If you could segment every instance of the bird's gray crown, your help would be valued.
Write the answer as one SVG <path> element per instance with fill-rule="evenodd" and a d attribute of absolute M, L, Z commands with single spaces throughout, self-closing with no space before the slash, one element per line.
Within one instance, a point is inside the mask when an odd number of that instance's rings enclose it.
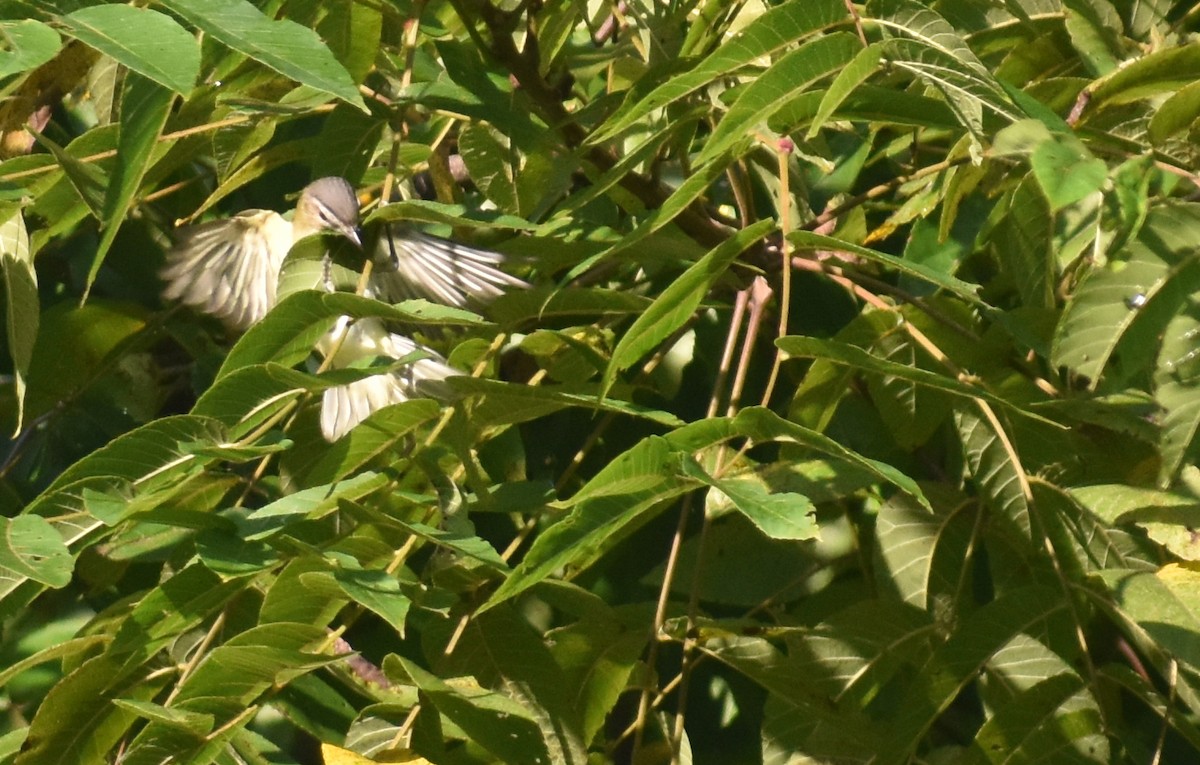
<path fill-rule="evenodd" d="M 352 186 L 343 178 L 335 176 L 321 178 L 309 184 L 303 191 L 302 196 L 307 197 L 328 211 L 333 219 L 345 226 L 352 227 L 357 224 L 359 213 L 358 199 Z"/>

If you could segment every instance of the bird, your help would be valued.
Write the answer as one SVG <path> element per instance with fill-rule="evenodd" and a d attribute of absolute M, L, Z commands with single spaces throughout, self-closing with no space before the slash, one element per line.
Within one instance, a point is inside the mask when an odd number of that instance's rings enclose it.
<path fill-rule="evenodd" d="M 344 178 L 332 176 L 318 179 L 302 189 L 291 222 L 273 210 L 249 209 L 228 218 L 183 229 L 175 246 L 168 252 L 165 266 L 158 272 L 167 285 L 163 293 L 168 300 L 177 301 L 218 318 L 232 331 L 241 332 L 261 320 L 275 303 L 277 282 L 284 259 L 295 242 L 324 230 L 332 230 L 361 245 L 358 232 L 359 206 L 354 190 Z"/>
<path fill-rule="evenodd" d="M 313 234 L 331 230 L 360 246 L 358 197 L 345 178 L 330 176 L 315 180 L 301 190 L 291 222 L 274 210 L 248 209 L 224 220 L 209 222 L 182 230 L 159 273 L 165 284 L 164 297 L 218 318 L 232 332 L 242 332 L 263 319 L 277 301 L 277 284 L 283 262 L 294 243 Z M 337 441 L 377 409 L 418 396 L 444 394 L 440 381 L 462 373 L 449 365 L 438 353 L 388 329 L 379 318 L 341 316 L 315 347 L 331 368 L 343 368 L 369 357 L 416 358 L 397 369 L 324 390 L 320 418 L 322 435 L 329 441 Z M 362 294 L 390 302 L 421 297 L 457 308 L 485 304 L 510 288 L 530 286 L 500 269 L 505 256 L 385 223 L 373 245 L 371 275 Z"/>

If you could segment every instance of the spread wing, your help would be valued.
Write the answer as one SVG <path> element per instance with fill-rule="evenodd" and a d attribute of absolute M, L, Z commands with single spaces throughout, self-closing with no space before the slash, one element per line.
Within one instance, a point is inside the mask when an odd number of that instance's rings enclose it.
<path fill-rule="evenodd" d="M 176 300 L 220 319 L 231 329 L 241 331 L 260 320 L 275 303 L 277 282 L 281 265 L 292 243 L 291 224 L 274 211 L 250 210 L 230 218 L 183 229 L 177 244 L 168 254 L 160 275 L 167 284 L 163 294 L 168 300 Z"/>
<path fill-rule="evenodd" d="M 437 384 L 449 376 L 463 374 L 446 363 L 441 356 L 406 337 L 387 331 L 378 319 L 364 318 L 351 323 L 349 317 L 341 317 L 333 330 L 318 343 L 318 350 L 324 355 L 333 354 L 332 367 L 344 367 L 359 359 L 380 356 L 399 360 L 419 352 L 425 355 L 400 369 L 365 378 L 346 385 L 327 389 L 323 395 L 320 421 L 322 433 L 328 441 L 339 439 L 377 410 L 419 396 L 439 396 L 442 392 Z M 338 338 L 344 334 L 339 346 Z"/>
<path fill-rule="evenodd" d="M 413 230 L 388 224 L 383 227 L 375 248 L 375 269 L 371 278 L 372 293 L 386 301 L 393 302 L 413 298 L 421 298 L 456 307 L 487 303 L 511 288 L 529 288 L 527 283 L 500 270 L 499 266 L 507 259 L 497 252 L 475 248 Z"/>

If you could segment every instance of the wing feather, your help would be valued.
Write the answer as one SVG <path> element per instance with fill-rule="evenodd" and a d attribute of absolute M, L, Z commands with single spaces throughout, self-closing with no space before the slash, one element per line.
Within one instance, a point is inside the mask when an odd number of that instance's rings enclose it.
<path fill-rule="evenodd" d="M 260 320 L 275 303 L 277 282 L 281 265 L 292 243 L 292 225 L 272 210 L 249 210 L 228 219 L 194 226 L 181 231 L 178 243 L 168 254 L 160 275 L 166 284 L 163 294 L 168 300 L 176 300 L 220 319 L 231 329 L 241 331 Z"/>
<path fill-rule="evenodd" d="M 503 254 L 476 248 L 409 229 L 385 225 L 376 246 L 376 262 L 381 266 L 372 273 L 371 285 L 373 293 L 382 299 L 392 302 L 413 298 L 422 298 L 456 307 L 487 303 L 511 288 L 529 288 L 528 283 L 506 273 L 499 268 L 507 259 Z"/>

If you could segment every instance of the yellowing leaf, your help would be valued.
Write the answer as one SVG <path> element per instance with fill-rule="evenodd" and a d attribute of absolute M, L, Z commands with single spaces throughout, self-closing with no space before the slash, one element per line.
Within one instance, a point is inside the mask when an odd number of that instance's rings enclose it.
<path fill-rule="evenodd" d="M 374 760 L 352 751 L 322 742 L 321 747 L 323 765 L 373 765 L 380 762 L 393 763 L 403 763 L 407 765 L 431 765 L 430 761 L 420 756 L 414 756 L 410 758 L 397 759 L 395 756 L 389 755 L 383 760 Z"/>

